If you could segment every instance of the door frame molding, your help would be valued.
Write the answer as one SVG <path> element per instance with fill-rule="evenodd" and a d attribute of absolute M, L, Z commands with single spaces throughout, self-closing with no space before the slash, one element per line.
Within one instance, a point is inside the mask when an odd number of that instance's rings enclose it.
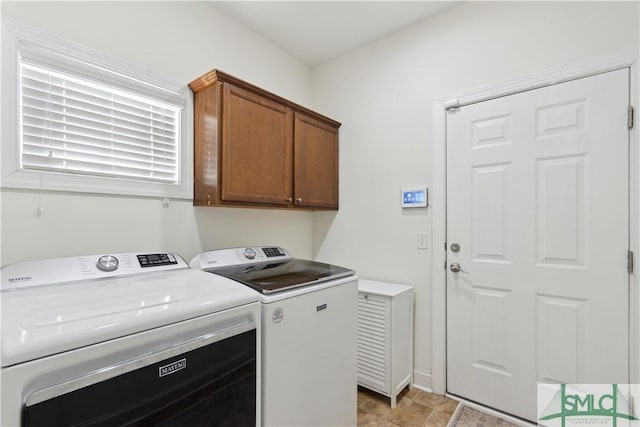
<path fill-rule="evenodd" d="M 447 390 L 446 365 L 446 249 L 446 121 L 448 109 L 488 100 L 619 69 L 630 68 L 630 103 L 635 109 L 635 121 L 633 129 L 629 130 L 630 151 L 629 168 L 630 202 L 629 245 L 635 256 L 635 270 L 630 279 L 629 371 L 631 383 L 640 383 L 640 198 L 640 123 L 639 114 L 640 108 L 638 91 L 640 87 L 640 45 L 632 47 L 509 81 L 435 98 L 432 105 L 433 177 L 431 196 L 433 253 L 432 264 L 432 379 L 431 389 L 434 393 L 445 394 Z"/>

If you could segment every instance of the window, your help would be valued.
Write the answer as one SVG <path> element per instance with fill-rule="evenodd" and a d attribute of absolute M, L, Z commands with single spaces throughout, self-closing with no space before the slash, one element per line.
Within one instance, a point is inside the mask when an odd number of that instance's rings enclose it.
<path fill-rule="evenodd" d="M 192 198 L 191 98 L 188 88 L 81 47 L 25 28 L 3 19 L 2 122 L 2 187 L 27 188 L 181 198 Z"/>
<path fill-rule="evenodd" d="M 22 169 L 51 170 L 73 173 L 110 176 L 173 183 L 178 181 L 177 149 L 179 144 L 179 107 L 164 104 L 105 86 L 95 82 L 59 73 L 47 68 L 22 61 L 21 66 L 21 155 Z"/>

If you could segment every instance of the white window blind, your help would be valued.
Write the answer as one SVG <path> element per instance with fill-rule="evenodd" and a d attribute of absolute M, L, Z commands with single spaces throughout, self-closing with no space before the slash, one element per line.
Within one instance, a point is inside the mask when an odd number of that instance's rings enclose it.
<path fill-rule="evenodd" d="M 42 170 L 94 176 L 102 176 L 172 184 L 179 182 L 180 122 L 181 107 L 157 101 L 152 98 L 124 91 L 81 76 L 59 71 L 41 64 L 21 61 L 20 67 L 21 73 L 20 115 L 22 132 L 20 160 L 22 168 L 29 170 Z"/>

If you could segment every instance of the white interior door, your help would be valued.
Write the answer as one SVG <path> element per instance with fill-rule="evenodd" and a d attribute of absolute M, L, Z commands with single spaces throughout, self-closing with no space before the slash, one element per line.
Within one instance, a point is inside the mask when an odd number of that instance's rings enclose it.
<path fill-rule="evenodd" d="M 536 422 L 536 382 L 576 383 L 628 383 L 628 309 L 629 275 L 626 262 L 629 245 L 629 154 L 627 116 L 629 101 L 629 70 L 623 69 L 469 105 L 447 114 L 447 392 Z M 458 263 L 463 271 L 451 272 L 451 264 Z"/>

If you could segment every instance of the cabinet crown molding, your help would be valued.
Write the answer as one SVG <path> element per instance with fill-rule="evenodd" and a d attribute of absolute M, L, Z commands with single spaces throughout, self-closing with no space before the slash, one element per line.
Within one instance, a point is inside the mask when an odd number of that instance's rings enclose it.
<path fill-rule="evenodd" d="M 238 78 L 217 69 L 213 69 L 190 83 L 189 86 L 193 93 L 197 93 L 208 88 L 216 83 L 225 83 L 242 88 L 262 97 L 284 105 L 288 107 L 295 112 L 303 113 L 329 125 L 336 128 L 340 127 L 341 123 L 307 108 Z"/>

